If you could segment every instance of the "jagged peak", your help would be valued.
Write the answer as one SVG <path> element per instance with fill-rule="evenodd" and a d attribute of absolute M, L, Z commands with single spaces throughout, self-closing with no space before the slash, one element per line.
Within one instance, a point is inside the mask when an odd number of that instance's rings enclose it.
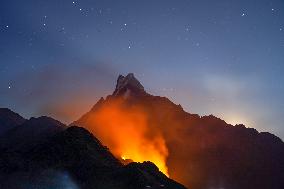
<path fill-rule="evenodd" d="M 115 90 L 113 94 L 113 96 L 128 95 L 128 93 L 133 93 L 137 95 L 140 94 L 144 94 L 146 93 L 143 86 L 142 85 L 135 77 L 133 73 L 130 73 L 125 76 L 121 75 L 120 74 L 117 80 L 117 82 Z"/>

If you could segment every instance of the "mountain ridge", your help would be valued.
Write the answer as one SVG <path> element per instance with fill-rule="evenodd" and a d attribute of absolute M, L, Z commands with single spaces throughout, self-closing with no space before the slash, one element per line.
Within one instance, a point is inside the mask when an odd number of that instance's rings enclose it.
<path fill-rule="evenodd" d="M 1 135 L 7 131 L 15 127 L 16 126 L 20 125 L 26 121 L 27 120 L 18 114 L 7 108 L 0 108 L 0 135 Z"/>
<path fill-rule="evenodd" d="M 204 116 L 185 112 L 180 105 L 175 104 L 165 97 L 155 96 L 148 94 L 144 89 L 141 94 L 139 88 L 134 85 L 129 88 L 127 84 L 120 88 L 120 95 L 113 94 L 101 99 L 94 105 L 92 109 L 76 121 L 72 123 L 83 127 L 94 132 L 101 127 L 94 127 L 93 120 L 100 112 L 105 107 L 111 106 L 119 99 L 124 109 L 135 107 L 140 107 L 146 114 L 150 130 L 157 131 L 165 138 L 165 142 L 169 151 L 169 155 L 166 160 L 171 178 L 175 179 L 190 188 L 198 189 L 209 188 L 243 188 L 247 189 L 254 188 L 272 188 L 279 189 L 284 187 L 284 143 L 279 137 L 267 132 L 259 132 L 253 128 L 248 128 L 241 124 L 235 126 L 228 124 L 223 120 L 212 115 Z M 119 85 L 119 81 L 126 76 L 119 76 L 117 86 Z M 133 74 L 130 75 L 138 81 Z"/>
<path fill-rule="evenodd" d="M 4 189 L 46 189 L 50 188 L 57 189 L 69 188 L 84 189 L 96 188 L 119 189 L 143 189 L 147 188 L 160 189 L 186 189 L 184 186 L 167 177 L 162 173 L 158 169 L 153 163 L 149 162 L 137 163 L 133 162 L 127 165 L 125 165 L 119 160 L 114 157 L 107 147 L 102 144 L 94 135 L 83 128 L 75 126 L 69 127 L 52 118 L 46 116 L 42 116 L 37 118 L 32 117 L 20 125 L 16 126 L 4 134 L 0 141 L 0 186 Z"/>
<path fill-rule="evenodd" d="M 79 188 L 99 188 L 134 189 L 151 188 L 186 189 L 183 185 L 192 189 L 222 188 L 227 189 L 249 189 L 253 188 L 268 189 L 284 189 L 284 143 L 279 137 L 267 132 L 259 132 L 253 128 L 246 128 L 242 123 L 234 126 L 213 115 L 201 116 L 184 111 L 181 106 L 174 103 L 165 97 L 155 96 L 147 93 L 141 83 L 135 77 L 133 73 L 127 76 L 119 76 L 114 93 L 105 98 L 101 98 L 91 109 L 78 120 L 67 126 L 54 119 L 45 116 L 24 120 L 17 116 L 22 123 L 18 125 L 11 122 L 13 128 L 6 132 L 6 136 L 0 139 L 6 138 L 9 145 L 5 145 L 1 140 L 0 149 L 0 183 L 6 188 L 24 189 L 42 186 L 42 189 L 49 183 L 55 188 L 62 189 L 58 182 L 53 183 L 54 171 L 56 177 L 69 178 L 66 182 L 71 182 Z M 165 162 L 169 172 L 170 178 L 166 177 L 152 162 L 135 163 L 131 161 L 124 164 L 121 157 L 117 156 L 114 146 L 107 142 L 98 128 L 109 128 L 108 120 L 120 119 L 115 126 L 119 132 L 107 132 L 107 138 L 115 138 L 116 134 L 122 133 L 127 145 L 131 146 L 137 142 L 133 133 L 122 130 L 124 125 L 134 124 L 134 129 L 143 132 L 143 145 L 148 145 L 153 140 L 155 145 L 164 145 Z M 110 112 L 101 122 L 94 122 L 105 108 L 117 108 L 118 104 L 119 111 Z M 10 115 L 18 115 L 5 109 Z M 134 121 L 129 124 L 128 116 Z M 94 127 L 94 123 L 100 127 Z M 141 122 L 143 126 L 140 130 Z"/>

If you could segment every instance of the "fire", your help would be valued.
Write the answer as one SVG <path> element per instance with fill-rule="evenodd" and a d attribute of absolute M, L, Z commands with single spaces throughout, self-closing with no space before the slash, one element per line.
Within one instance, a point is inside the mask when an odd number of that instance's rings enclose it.
<path fill-rule="evenodd" d="M 122 100 L 116 100 L 115 103 L 111 103 L 105 104 L 101 107 L 91 116 L 88 121 L 92 127 L 88 129 L 94 133 L 105 145 L 107 145 L 114 154 L 124 160 L 130 159 L 136 162 L 150 161 L 154 163 L 159 169 L 162 172 L 168 176 L 168 169 L 166 164 L 166 160 L 168 155 L 168 150 L 166 146 L 165 141 L 161 133 L 151 130 L 149 126 L 146 113 L 144 112 L 142 108 L 130 106 L 125 107 Z"/>

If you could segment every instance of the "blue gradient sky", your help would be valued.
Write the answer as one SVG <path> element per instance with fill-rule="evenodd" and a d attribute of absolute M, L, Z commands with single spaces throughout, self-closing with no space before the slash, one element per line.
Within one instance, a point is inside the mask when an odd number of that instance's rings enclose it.
<path fill-rule="evenodd" d="M 11 0 L 9 1 L 0 1 L 0 106 L 9 108 L 27 117 L 45 114 L 66 122 L 73 121 L 92 106 L 100 96 L 105 96 L 113 91 L 118 74 L 133 72 L 142 83 L 148 92 L 157 95 L 166 96 L 183 106 L 185 110 L 202 115 L 213 114 L 233 124 L 243 123 L 250 127 L 254 127 L 261 131 L 270 131 L 284 139 L 284 5 L 283 0 L 237 0 L 233 1 L 223 0 L 171 0 L 144 0 L 113 1 L 105 0 L 80 0 L 76 1 L 62 0 Z"/>

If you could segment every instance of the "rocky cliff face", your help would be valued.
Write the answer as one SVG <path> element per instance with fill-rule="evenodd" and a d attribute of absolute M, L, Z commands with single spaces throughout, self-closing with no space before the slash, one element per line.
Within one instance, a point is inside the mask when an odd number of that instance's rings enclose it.
<path fill-rule="evenodd" d="M 142 96 L 147 94 L 144 89 L 144 88 L 140 82 L 135 78 L 133 73 L 130 73 L 126 76 L 119 75 L 119 78 L 118 76 L 116 87 L 112 95 L 113 96 L 122 96 L 126 97 L 129 95 L 131 95 Z"/>
<path fill-rule="evenodd" d="M 176 105 L 166 98 L 148 94 L 132 73 L 128 75 L 119 77 L 114 93 L 106 98 L 102 98 L 94 105 L 92 109 L 73 124 L 87 128 L 92 128 L 94 119 L 104 107 L 112 107 L 118 99 L 123 108 L 125 114 L 118 114 L 122 117 L 106 116 L 99 126 L 108 129 L 109 124 L 104 124 L 104 121 L 121 118 L 115 127 L 119 129 L 124 123 L 124 116 L 134 116 L 134 126 L 138 128 L 138 124 L 141 119 L 136 117 L 136 112 L 130 112 L 138 107 L 143 113 L 142 121 L 147 127 L 143 128 L 148 132 L 142 133 L 152 140 L 154 133 L 158 133 L 162 139 L 167 150 L 166 163 L 171 180 L 167 177 L 151 162 L 137 163 L 129 161 L 126 166 L 112 154 L 112 150 L 103 145 L 105 137 L 94 129 L 92 134 L 85 129 L 77 126 L 69 127 L 51 118 L 46 117 L 34 118 L 27 120 L 7 109 L 0 111 L 0 126 L 6 130 L 0 137 L 0 188 L 13 189 L 53 188 L 57 189 L 68 188 L 131 189 L 154 188 L 183 189 L 182 185 L 174 181 L 174 179 L 193 189 L 220 188 L 237 189 L 241 188 L 246 189 L 256 188 L 265 189 L 284 189 L 284 144 L 282 140 L 273 134 L 258 131 L 252 128 L 247 128 L 243 125 L 229 125 L 224 121 L 212 115 L 208 116 L 202 116 L 185 112 L 180 105 Z M 112 138 L 117 133 L 113 133 L 105 138 Z M 123 133 L 126 138 L 133 133 Z M 126 142 L 130 147 L 134 141 Z"/>
<path fill-rule="evenodd" d="M 125 77 L 119 76 L 114 93 L 105 99 L 101 99 L 91 110 L 74 123 L 85 128 L 91 128 L 93 122 L 89 122 L 105 106 L 109 106 L 115 102 L 115 99 L 123 99 L 123 105 L 126 107 L 140 107 L 147 116 L 147 123 L 151 131 L 157 131 L 162 134 L 169 152 L 166 163 L 169 169 L 169 173 L 172 178 L 184 184 L 189 188 L 195 189 L 212 188 L 227 188 L 232 189 L 237 188 L 249 189 L 253 188 L 272 189 L 270 188 L 280 189 L 284 188 L 284 144 L 282 140 L 270 133 L 259 132 L 252 128 L 247 128 L 243 125 L 239 125 L 233 126 L 214 116 L 201 116 L 185 112 L 180 105 L 175 104 L 165 97 L 153 96 L 145 92 L 144 88 L 132 73 Z"/>

